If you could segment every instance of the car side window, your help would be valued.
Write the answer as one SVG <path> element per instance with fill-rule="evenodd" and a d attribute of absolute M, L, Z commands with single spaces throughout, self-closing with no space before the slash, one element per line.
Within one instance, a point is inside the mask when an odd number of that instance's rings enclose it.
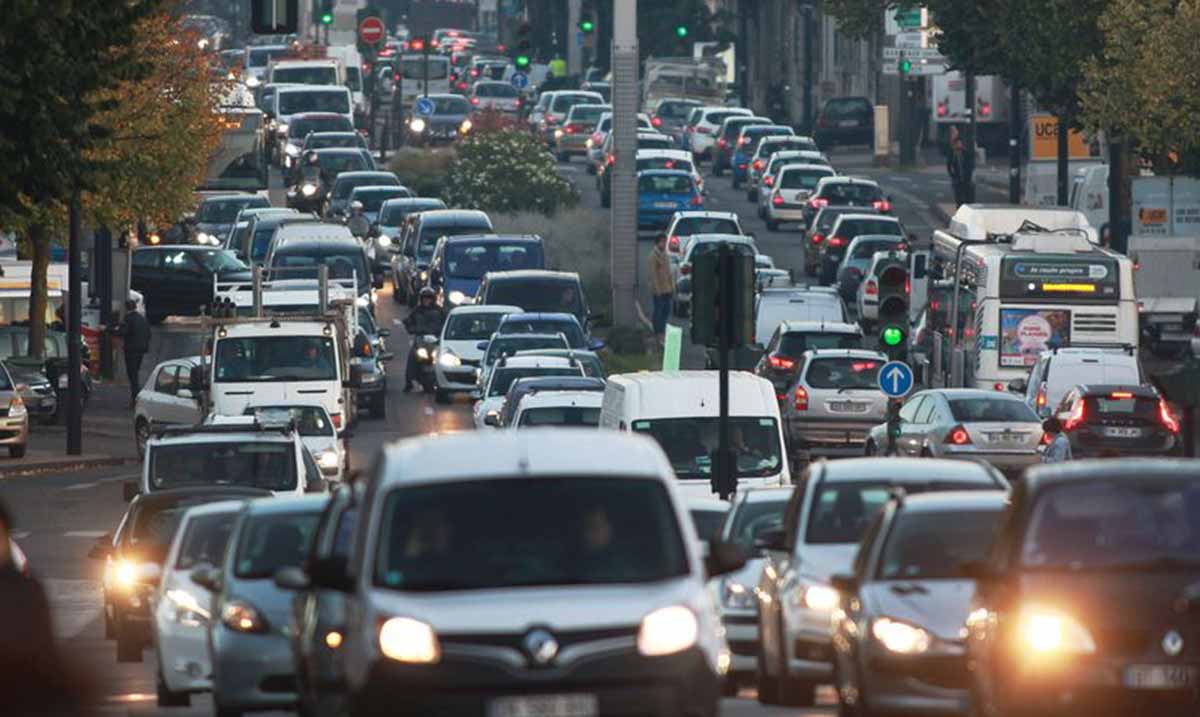
<path fill-rule="evenodd" d="M 938 403 L 937 399 L 927 396 L 915 416 L 914 422 L 920 424 L 926 424 L 930 422 Z"/>
<path fill-rule="evenodd" d="M 926 400 L 926 396 L 918 396 L 904 404 L 899 413 L 900 419 L 904 422 L 910 423 L 915 422 L 917 413 L 922 407 Z"/>
<path fill-rule="evenodd" d="M 175 395 L 177 387 L 177 380 L 176 367 L 172 366 L 167 366 L 160 369 L 157 376 L 154 389 L 156 393 L 168 395 Z"/>
<path fill-rule="evenodd" d="M 867 577 L 870 560 L 870 556 L 875 552 L 875 544 L 880 537 L 885 519 L 885 515 L 890 512 L 884 509 L 875 516 L 860 542 L 860 547 L 855 558 L 853 572 L 860 580 Z"/>
<path fill-rule="evenodd" d="M 163 252 L 155 251 L 134 251 L 132 259 L 132 265 L 134 268 L 147 269 L 154 268 L 159 265 L 159 258 Z"/>
<path fill-rule="evenodd" d="M 797 487 L 790 498 L 784 514 L 785 547 L 789 552 L 793 550 L 799 539 L 798 533 L 799 529 L 800 515 L 805 497 L 806 487 L 811 481 L 811 476 L 808 470 L 806 469 Z"/>
<path fill-rule="evenodd" d="M 323 477 L 319 467 L 308 448 L 302 446 L 301 451 L 302 449 L 305 477 L 307 485 L 322 485 Z"/>
<path fill-rule="evenodd" d="M 781 335 L 779 327 L 777 328 L 772 335 L 767 344 L 765 351 L 768 354 L 772 354 L 778 347 Z"/>

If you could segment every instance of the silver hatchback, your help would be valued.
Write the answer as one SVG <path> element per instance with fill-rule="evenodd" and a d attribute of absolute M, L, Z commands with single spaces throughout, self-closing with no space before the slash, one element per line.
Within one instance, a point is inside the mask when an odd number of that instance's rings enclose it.
<path fill-rule="evenodd" d="M 887 400 L 878 385 L 878 372 L 887 361 L 886 355 L 877 351 L 850 349 L 819 349 L 805 352 L 799 362 L 800 366 L 782 405 L 784 424 L 791 454 L 799 460 L 816 456 L 843 456 L 860 454 L 870 430 L 886 416 Z"/>

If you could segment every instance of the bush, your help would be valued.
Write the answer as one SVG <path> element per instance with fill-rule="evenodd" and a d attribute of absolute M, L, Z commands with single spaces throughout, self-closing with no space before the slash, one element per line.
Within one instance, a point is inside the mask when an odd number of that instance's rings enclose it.
<path fill-rule="evenodd" d="M 578 272 L 591 312 L 611 316 L 610 229 L 608 214 L 599 214 L 584 207 L 563 211 L 549 217 L 538 213 L 504 214 L 492 216 L 496 232 L 510 234 L 534 234 L 542 237 L 545 243 L 547 265 L 550 269 Z"/>
<path fill-rule="evenodd" d="M 389 163 L 389 168 L 397 174 L 403 184 L 413 191 L 419 197 L 440 197 L 445 189 L 449 169 L 456 156 L 454 147 L 436 148 L 420 148 L 406 147 L 398 150 Z"/>
<path fill-rule="evenodd" d="M 448 206 L 486 211 L 490 213 L 510 213 L 533 212 L 549 215 L 577 204 L 579 196 L 574 186 L 558 174 L 556 161 L 538 141 L 526 132 L 516 129 L 471 133 L 459 146 L 457 157 L 450 167 L 442 195 Z"/>

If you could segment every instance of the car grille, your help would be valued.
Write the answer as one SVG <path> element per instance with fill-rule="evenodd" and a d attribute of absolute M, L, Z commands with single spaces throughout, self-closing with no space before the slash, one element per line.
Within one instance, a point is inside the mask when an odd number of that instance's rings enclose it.
<path fill-rule="evenodd" d="M 636 638 L 638 627 L 619 627 L 612 628 L 559 632 L 552 629 L 548 630 L 554 637 L 561 649 L 578 644 L 623 637 Z M 446 644 L 477 645 L 511 648 L 520 651 L 524 650 L 523 644 L 526 632 L 519 633 L 471 634 L 459 634 L 439 635 L 440 641 Z"/>
<path fill-rule="evenodd" d="M 961 657 L 938 657 L 940 658 L 919 659 L 904 665 L 901 671 L 905 674 L 923 683 L 946 689 L 966 689 L 968 684 L 968 673 L 965 659 Z"/>
<path fill-rule="evenodd" d="M 6 440 L 18 436 L 20 432 L 13 430 L 0 430 L 0 440 Z"/>
<path fill-rule="evenodd" d="M 1173 628 L 1167 626 L 1152 628 L 1110 628 L 1098 629 L 1093 632 L 1099 653 L 1116 657 L 1164 656 L 1160 643 L 1166 633 Z M 1180 657 L 1193 657 L 1200 656 L 1200 629 L 1188 629 L 1176 628 L 1184 637 L 1184 650 Z"/>

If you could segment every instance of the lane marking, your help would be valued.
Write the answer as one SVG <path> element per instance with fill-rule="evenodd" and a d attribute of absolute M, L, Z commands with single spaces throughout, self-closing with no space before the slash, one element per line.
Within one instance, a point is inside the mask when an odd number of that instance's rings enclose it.
<path fill-rule="evenodd" d="M 63 640 L 74 638 L 95 621 L 101 617 L 103 610 L 103 598 L 100 581 L 89 580 L 52 579 L 43 578 L 42 582 L 52 611 L 56 636 Z"/>
<path fill-rule="evenodd" d="M 16 531 L 11 533 L 11 537 L 16 540 L 22 540 L 33 534 L 29 531 Z"/>
<path fill-rule="evenodd" d="M 74 491 L 90 489 L 99 485 L 99 480 L 91 482 L 76 484 L 62 488 L 63 491 Z"/>
<path fill-rule="evenodd" d="M 141 473 L 137 473 L 133 474 L 122 475 L 99 479 L 99 483 L 111 483 L 137 479 L 141 477 Z"/>
<path fill-rule="evenodd" d="M 69 531 L 63 533 L 63 537 L 74 538 L 98 538 L 107 534 L 107 531 L 98 530 L 93 531 Z"/>

